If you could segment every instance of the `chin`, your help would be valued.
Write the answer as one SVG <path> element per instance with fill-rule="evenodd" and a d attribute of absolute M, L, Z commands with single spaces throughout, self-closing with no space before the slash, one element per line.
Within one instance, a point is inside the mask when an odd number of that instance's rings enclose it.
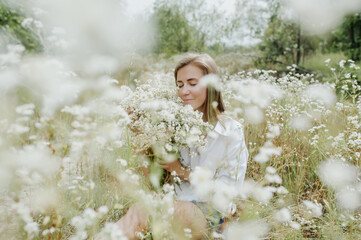
<path fill-rule="evenodd" d="M 185 105 L 189 105 L 194 109 L 192 110 L 196 110 L 201 107 L 196 107 L 190 103 L 183 103 L 185 107 Z"/>

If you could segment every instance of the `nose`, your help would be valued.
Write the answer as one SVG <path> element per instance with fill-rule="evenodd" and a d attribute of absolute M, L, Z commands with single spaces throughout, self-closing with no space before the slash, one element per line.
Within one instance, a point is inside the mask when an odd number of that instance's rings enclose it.
<path fill-rule="evenodd" d="M 181 94 L 183 95 L 187 95 L 191 92 L 190 91 L 188 84 L 186 84 L 179 90 L 181 90 Z"/>

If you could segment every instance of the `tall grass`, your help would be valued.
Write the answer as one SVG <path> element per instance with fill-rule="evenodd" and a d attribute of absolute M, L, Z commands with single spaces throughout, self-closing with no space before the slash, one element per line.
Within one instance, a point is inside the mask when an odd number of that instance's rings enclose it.
<path fill-rule="evenodd" d="M 144 161 L 148 161 L 146 156 L 138 156 L 132 153 L 125 123 L 114 124 L 122 117 L 111 117 L 92 111 L 83 115 L 76 111 L 63 111 L 59 108 L 53 117 L 43 117 L 36 96 L 32 96 L 30 89 L 22 89 L 8 94 L 2 104 L 2 109 L 8 109 L 1 119 L 1 148 L 2 154 L 1 169 L 12 172 L 10 176 L 3 177 L 0 220 L 3 226 L 0 231 L 4 239 L 81 239 L 85 231 L 87 237 L 95 236 L 107 222 L 116 222 L 126 211 L 131 204 L 138 201 L 144 202 L 156 216 L 167 206 L 162 199 L 167 193 L 155 189 L 142 174 L 141 167 Z M 361 235 L 360 225 L 361 221 L 360 208 L 348 209 L 336 199 L 336 192 L 323 183 L 319 177 L 319 164 L 333 156 L 360 168 L 360 142 L 361 106 L 360 98 L 355 102 L 342 98 L 334 104 L 327 106 L 321 102 L 305 97 L 304 92 L 311 84 L 312 76 L 303 76 L 292 73 L 282 78 L 275 78 L 270 74 L 265 75 L 241 73 L 224 76 L 224 89 L 225 97 L 229 104 L 228 113 L 236 119 L 243 122 L 246 141 L 250 156 L 245 179 L 255 181 L 257 185 L 271 190 L 273 197 L 266 201 L 261 201 L 254 195 L 235 199 L 238 209 L 229 226 L 237 222 L 243 224 L 261 219 L 268 224 L 267 238 L 284 238 L 289 239 L 310 238 L 359 239 Z M 251 79 L 261 82 L 266 82 L 282 90 L 283 94 L 282 99 L 276 99 L 263 109 L 264 121 L 259 124 L 253 124 L 241 110 L 246 107 L 243 103 L 231 100 L 238 93 L 230 87 L 232 82 L 244 82 Z M 41 172 L 41 164 L 38 168 L 9 162 L 6 157 L 15 161 L 22 156 L 17 154 L 28 146 L 39 146 L 35 152 L 45 146 L 45 151 L 58 162 L 59 166 L 55 172 Z M 271 127 L 278 125 L 281 133 L 271 138 L 273 145 L 282 149 L 281 154 L 272 156 L 264 164 L 254 161 L 262 146 L 266 143 Z M 88 108 L 93 100 L 102 102 L 100 91 L 85 92 L 75 105 Z M 15 111 L 16 106 L 35 101 L 34 114 L 26 115 Z M 269 166 L 273 167 L 282 179 L 282 183 L 271 183 L 266 176 Z M 309 125 L 302 130 L 295 129 L 291 122 L 299 115 L 305 116 L 306 121 Z M 315 216 L 310 209 L 305 206 L 304 199 L 322 205 L 322 214 Z M 171 74 L 156 72 L 152 73 L 152 65 L 148 65 L 147 78 L 168 77 L 172 81 Z M 291 213 L 291 219 L 284 221 L 277 218 L 278 211 L 285 208 Z M 29 127 L 28 131 L 22 132 L 12 131 L 14 122 Z M 150 230 L 162 231 L 157 226 L 163 226 L 163 220 L 151 226 Z M 121 128 L 121 138 L 115 140 L 111 133 Z M 285 187 L 289 193 L 276 192 L 280 186 Z M 121 164 L 120 159 L 126 160 L 127 166 Z M 155 69 L 162 69 L 157 62 Z M 109 211 L 99 210 L 106 206 Z M 163 235 L 152 234 L 155 238 Z M 163 72 L 169 72 L 165 66 Z M 254 234 L 249 231 L 243 234 Z M 104 106 L 111 103 L 106 101 Z M 120 86 L 111 86 L 116 89 Z"/>

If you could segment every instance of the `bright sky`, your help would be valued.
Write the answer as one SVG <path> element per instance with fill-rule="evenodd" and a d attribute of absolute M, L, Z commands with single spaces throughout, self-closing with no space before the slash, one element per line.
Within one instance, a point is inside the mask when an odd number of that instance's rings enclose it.
<path fill-rule="evenodd" d="M 127 4 L 127 11 L 130 15 L 139 14 L 150 8 L 152 8 L 152 6 L 155 0 L 126 0 Z M 234 6 L 235 0 L 208 0 L 207 2 L 208 4 L 219 4 L 219 6 L 217 7 L 231 12 L 234 10 Z M 221 4 L 218 3 L 223 3 Z"/>
<path fill-rule="evenodd" d="M 127 12 L 130 16 L 135 15 L 142 14 L 152 8 L 155 0 L 126 0 L 127 4 Z M 213 5 L 217 5 L 217 8 L 225 11 L 231 13 L 235 10 L 235 7 L 234 7 L 236 0 L 207 0 L 207 4 Z M 237 42 L 238 44 L 245 45 L 252 45 L 258 42 L 258 40 L 249 37 L 245 37 L 239 38 L 236 33 L 233 39 L 229 39 L 225 42 Z"/>
<path fill-rule="evenodd" d="M 140 14 L 146 10 L 147 9 L 152 8 L 152 7 L 154 0 L 126 0 L 127 4 L 127 12 L 129 15 Z"/>

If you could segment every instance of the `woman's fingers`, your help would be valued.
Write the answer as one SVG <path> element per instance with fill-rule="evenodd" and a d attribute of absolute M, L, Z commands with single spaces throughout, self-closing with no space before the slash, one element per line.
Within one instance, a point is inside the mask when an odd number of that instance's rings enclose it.
<path fill-rule="evenodd" d="M 168 171 L 169 172 L 173 172 L 174 170 L 177 174 L 180 171 L 181 167 L 180 163 L 177 159 L 176 161 L 170 162 L 168 162 L 160 163 L 160 167 Z"/>
<path fill-rule="evenodd" d="M 168 171 L 171 167 L 170 168 L 169 164 L 165 163 L 161 164 L 159 164 L 160 167 Z"/>

